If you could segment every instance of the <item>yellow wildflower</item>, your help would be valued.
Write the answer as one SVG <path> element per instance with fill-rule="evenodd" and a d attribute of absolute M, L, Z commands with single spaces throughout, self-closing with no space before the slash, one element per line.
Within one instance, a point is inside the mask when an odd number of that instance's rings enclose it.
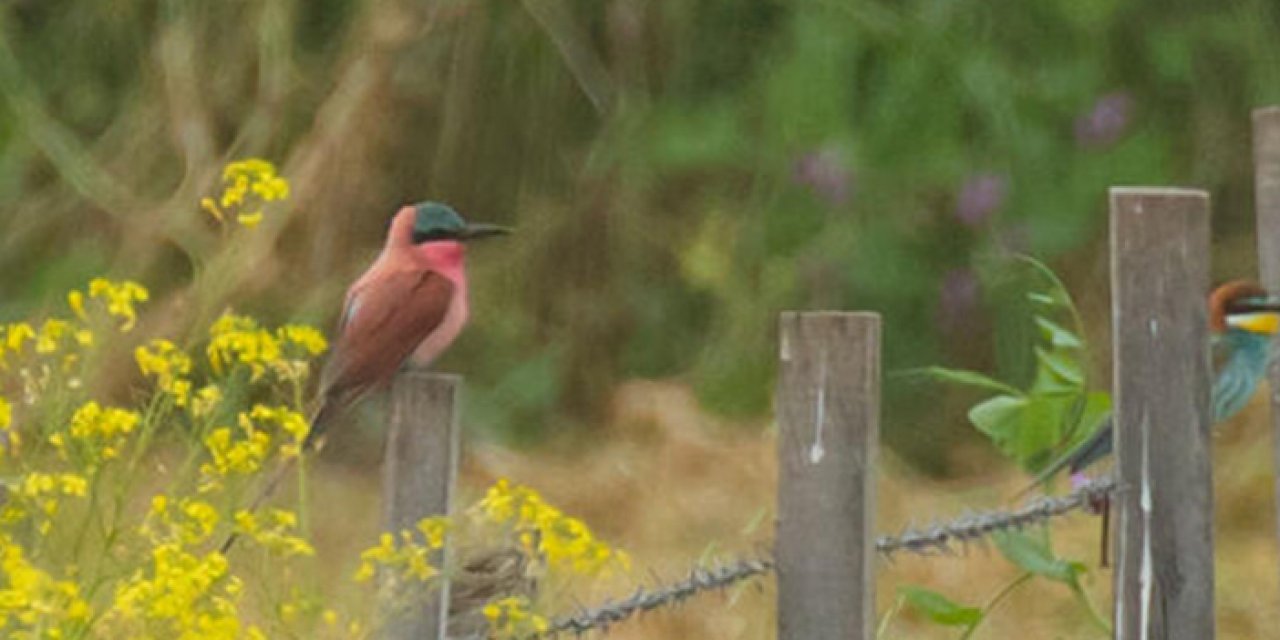
<path fill-rule="evenodd" d="M 537 492 L 527 487 L 512 484 L 505 479 L 500 479 L 473 509 L 476 514 L 492 523 L 512 527 L 528 552 L 539 554 L 546 558 L 549 565 L 577 574 L 591 576 L 601 574 L 615 563 L 625 570 L 629 569 L 630 557 L 598 540 L 582 520 L 566 516 L 557 508 L 546 503 Z"/>
<path fill-rule="evenodd" d="M 482 612 L 490 626 L 490 636 L 497 638 L 516 638 L 545 632 L 550 628 L 546 618 L 531 612 L 529 600 L 523 596 L 512 596 L 491 602 L 484 606 Z"/>
<path fill-rule="evenodd" d="M 135 304 L 141 302 L 146 302 L 149 298 L 149 293 L 145 287 L 133 281 L 125 281 L 115 282 L 102 278 L 96 278 L 90 281 L 88 289 L 90 298 L 99 300 L 105 304 L 106 312 L 111 316 L 121 320 L 120 330 L 124 332 L 131 331 L 136 324 L 137 316 Z M 80 307 L 83 308 L 82 297 Z"/>
<path fill-rule="evenodd" d="M 72 290 L 67 295 L 68 305 L 79 319 L 83 321 L 88 319 L 84 306 L 85 298 L 84 293 L 78 290 Z"/>
<path fill-rule="evenodd" d="M 135 348 L 135 361 L 143 374 L 154 378 L 159 389 L 173 398 L 175 405 L 181 407 L 187 406 L 191 393 L 191 382 L 186 378 L 192 370 L 191 358 L 170 341 L 163 339 L 153 339 L 147 344 Z"/>
<path fill-rule="evenodd" d="M 203 197 L 200 202 L 201 209 L 208 213 L 220 223 L 225 222 L 225 217 L 222 212 L 212 198 L 206 197 Z"/>
<path fill-rule="evenodd" d="M 220 519 L 217 511 L 210 503 L 190 498 L 182 498 L 174 505 L 170 499 L 163 495 L 153 497 L 151 507 L 140 528 L 140 532 L 156 545 L 171 544 L 190 546 L 198 545 L 208 540 L 213 534 Z"/>
<path fill-rule="evenodd" d="M 238 316 L 229 312 L 223 314 L 210 328 L 210 342 L 207 348 L 208 359 L 215 373 L 221 375 L 229 371 L 233 365 L 242 364 L 249 367 L 254 381 L 258 379 L 266 372 L 266 366 L 281 359 L 281 347 L 278 340 L 269 332 L 261 328 L 255 320 L 246 316 Z"/>
<path fill-rule="evenodd" d="M 328 347 L 328 343 L 321 332 L 312 326 L 295 324 L 286 324 L 277 331 L 277 338 L 287 344 L 301 349 L 306 356 L 317 356 L 324 353 Z"/>
<path fill-rule="evenodd" d="M 297 516 L 292 512 L 273 508 L 269 513 L 271 522 L 270 526 L 264 526 L 261 520 L 251 512 L 244 510 L 238 511 L 234 517 L 236 532 L 261 545 L 270 551 L 285 557 L 300 555 L 310 556 L 315 554 L 314 550 L 308 542 L 293 534 L 297 527 Z"/>
<path fill-rule="evenodd" d="M 89 467 L 94 467 L 102 462 L 116 457 L 129 434 L 135 430 L 140 421 L 140 415 L 135 412 L 121 409 L 101 406 L 95 401 L 89 401 L 83 405 L 73 414 L 67 434 L 70 438 L 57 433 L 49 436 L 49 442 L 54 445 L 65 458 L 70 455 L 73 441 L 76 450 L 84 456 L 83 460 Z"/>
<path fill-rule="evenodd" d="M 147 572 L 139 571 L 117 588 L 110 612 L 109 622 L 117 620 L 146 622 L 147 628 L 183 638 L 240 638 L 241 625 L 235 601 L 239 589 L 237 581 L 228 579 L 227 559 L 217 551 L 197 556 L 176 543 L 163 543 L 153 548 L 151 566 Z"/>
<path fill-rule="evenodd" d="M 259 404 L 254 406 L 247 416 L 242 413 L 240 417 L 242 428 L 251 429 L 255 423 L 274 423 L 288 438 L 287 442 L 281 445 L 280 452 L 284 458 L 297 457 L 300 453 L 302 444 L 309 432 L 309 425 L 306 419 L 302 414 L 282 406 L 274 407 Z"/>
<path fill-rule="evenodd" d="M 220 389 L 215 385 L 206 385 L 196 392 L 192 400 L 190 408 L 192 415 L 196 417 L 203 417 L 212 413 L 212 412 L 222 400 L 222 394 Z"/>
<path fill-rule="evenodd" d="M 4 577 L 0 591 L 0 616 L 10 637 L 41 637 L 50 638 L 63 637 L 81 626 L 93 614 L 90 606 L 82 597 L 75 582 L 56 580 L 29 560 L 22 547 L 7 536 L 0 535 L 0 570 Z M 44 633 L 37 636 L 37 630 Z"/>
<path fill-rule="evenodd" d="M 445 536 L 450 526 L 450 522 L 448 518 L 443 516 L 433 516 L 420 520 L 417 525 L 417 528 L 422 534 L 427 546 L 433 549 L 439 549 L 444 546 Z"/>
<path fill-rule="evenodd" d="M 26 341 L 35 340 L 37 334 L 34 328 L 30 324 L 23 322 L 11 323 L 4 327 L 4 347 L 6 351 L 21 354 Z"/>
<path fill-rule="evenodd" d="M 222 192 L 217 199 L 205 198 L 201 200 L 201 208 L 222 225 L 233 216 L 237 223 L 248 228 L 256 227 L 263 219 L 262 204 L 286 199 L 289 195 L 289 185 L 287 180 L 277 175 L 276 168 L 272 163 L 257 157 L 230 163 L 225 167 L 222 176 Z"/>
<path fill-rule="evenodd" d="M 251 427 L 245 431 L 245 438 L 234 438 L 232 429 L 225 427 L 216 428 L 205 438 L 204 444 L 211 457 L 210 461 L 201 465 L 200 470 L 202 477 L 201 491 L 209 491 L 221 486 L 221 479 L 231 475 L 249 475 L 258 471 L 269 452 L 270 436 L 262 431 Z"/>
<path fill-rule="evenodd" d="M 59 319 L 48 319 L 42 325 L 36 337 L 36 353 L 47 354 L 57 351 L 63 338 L 73 333 L 71 325 L 68 321 Z"/>
<path fill-rule="evenodd" d="M 263 218 L 263 214 L 262 211 L 254 211 L 256 212 L 242 213 L 237 216 L 237 222 L 247 228 L 254 228 L 260 224 Z"/>

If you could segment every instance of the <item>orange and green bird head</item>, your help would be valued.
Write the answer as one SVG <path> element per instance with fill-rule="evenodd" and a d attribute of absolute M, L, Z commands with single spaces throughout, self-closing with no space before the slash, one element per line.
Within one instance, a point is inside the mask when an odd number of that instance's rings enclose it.
<path fill-rule="evenodd" d="M 1258 285 L 1249 281 L 1237 280 L 1221 285 L 1211 294 L 1209 307 L 1211 329 L 1218 334 L 1240 331 L 1268 337 L 1280 332 L 1280 297 L 1272 295 Z"/>
<path fill-rule="evenodd" d="M 452 207 L 439 202 L 427 201 L 414 205 L 415 215 L 412 231 L 412 243 L 418 245 L 435 241 L 468 241 L 508 234 L 511 230 L 505 227 L 483 223 L 469 223 L 458 214 Z"/>
<path fill-rule="evenodd" d="M 1240 411 L 1247 405 L 1266 373 L 1271 357 L 1273 336 L 1280 330 L 1280 299 L 1272 295 L 1256 284 L 1245 281 L 1233 281 L 1219 287 L 1210 295 L 1209 318 L 1222 359 L 1211 395 L 1214 422 L 1226 420 Z"/>

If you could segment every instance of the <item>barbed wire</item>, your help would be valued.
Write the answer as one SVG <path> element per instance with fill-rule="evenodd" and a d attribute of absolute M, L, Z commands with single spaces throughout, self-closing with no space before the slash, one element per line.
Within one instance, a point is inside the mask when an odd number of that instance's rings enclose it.
<path fill-rule="evenodd" d="M 877 552 L 888 557 L 901 552 L 928 556 L 940 552 L 953 553 L 956 543 L 964 545 L 1003 531 L 1018 530 L 1045 523 L 1078 510 L 1093 510 L 1117 491 L 1118 486 L 1113 477 L 1102 477 L 1085 483 L 1066 495 L 1058 497 L 1039 497 L 1012 511 L 993 510 L 963 515 L 952 520 L 919 529 L 909 528 L 896 535 L 879 536 L 875 544 Z M 672 584 L 638 589 L 625 599 L 610 601 L 553 619 L 546 631 L 526 638 L 532 640 L 557 637 L 566 634 L 581 635 L 596 629 L 604 630 L 636 614 L 678 604 L 703 592 L 724 589 L 735 584 L 772 572 L 776 568 L 773 558 L 755 557 L 693 568 L 686 577 Z"/>
<path fill-rule="evenodd" d="M 530 638 L 549 638 L 568 633 L 581 635 L 593 629 L 605 630 L 635 614 L 677 604 L 692 596 L 711 590 L 722 590 L 736 583 L 770 572 L 774 569 L 773 560 L 766 558 L 753 559 L 740 559 L 731 563 L 705 567 L 694 567 L 684 579 L 672 584 L 652 589 L 641 588 L 625 599 L 605 603 L 595 607 L 583 609 L 577 613 L 552 620 L 547 631 Z"/>
<path fill-rule="evenodd" d="M 909 528 L 894 536 L 880 536 L 875 543 L 877 551 L 887 556 L 903 551 L 925 555 L 935 552 L 954 552 L 954 545 L 982 540 L 996 532 L 1015 530 L 1046 523 L 1050 520 L 1081 509 L 1094 509 L 1117 491 L 1117 484 L 1114 478 L 1107 476 L 1088 481 L 1066 495 L 1058 497 L 1044 496 L 1035 499 L 1012 511 L 993 510 L 963 515 L 950 521 L 918 529 Z"/>

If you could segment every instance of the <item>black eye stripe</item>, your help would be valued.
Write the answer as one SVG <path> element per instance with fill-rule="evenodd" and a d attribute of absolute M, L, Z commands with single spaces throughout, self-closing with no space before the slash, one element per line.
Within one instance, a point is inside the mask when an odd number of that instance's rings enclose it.
<path fill-rule="evenodd" d="M 412 237 L 413 243 L 418 244 L 430 241 L 448 239 L 453 239 L 457 237 L 457 232 L 450 230 L 436 228 L 426 231 L 414 231 Z"/>

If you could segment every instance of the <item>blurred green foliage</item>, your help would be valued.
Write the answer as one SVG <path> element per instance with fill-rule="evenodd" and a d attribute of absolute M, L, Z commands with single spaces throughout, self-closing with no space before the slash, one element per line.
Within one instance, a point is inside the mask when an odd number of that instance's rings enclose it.
<path fill-rule="evenodd" d="M 1004 308 L 983 293 L 974 258 L 1012 249 L 1044 257 L 1085 256 L 1101 235 L 1105 187 L 1121 183 L 1187 183 L 1214 191 L 1216 229 L 1234 235 L 1250 229 L 1249 108 L 1280 100 L 1280 7 L 1271 1 L 1054 0 L 658 1 L 174 0 L 14 0 L 0 9 L 0 266 L 0 314 L 23 315 L 52 294 L 103 270 L 142 279 L 171 294 L 154 321 L 184 323 L 230 302 L 264 315 L 331 318 L 343 287 L 371 256 L 396 205 L 428 197 L 449 201 L 471 217 L 517 225 L 518 240 L 474 252 L 476 324 L 442 365 L 468 374 L 474 420 L 500 433 L 536 440 L 556 425 L 597 423 L 618 380 L 636 376 L 682 376 L 710 408 L 733 415 L 762 416 L 770 406 L 776 311 L 789 308 L 873 308 L 886 316 L 885 370 L 942 362 L 989 369 Z M 250 155 L 275 158 L 296 187 L 290 209 L 276 212 L 250 247 L 221 253 L 197 207 L 225 160 Z M 888 445 L 931 468 L 946 463 L 947 427 L 908 384 L 889 387 Z M 219 277 L 190 282 L 197 264 Z M 1066 278 L 1094 276 L 1068 266 Z"/>

